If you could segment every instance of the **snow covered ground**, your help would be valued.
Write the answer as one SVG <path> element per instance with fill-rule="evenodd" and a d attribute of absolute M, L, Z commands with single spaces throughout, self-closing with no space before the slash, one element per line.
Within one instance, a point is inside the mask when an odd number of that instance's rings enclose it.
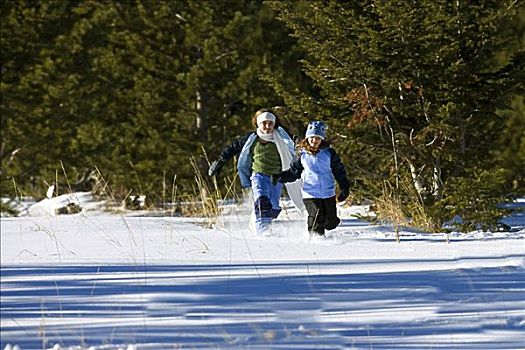
<path fill-rule="evenodd" d="M 339 208 L 344 223 L 323 239 L 310 239 L 306 233 L 305 220 L 292 210 L 282 213 L 272 237 L 255 237 L 248 228 L 248 214 L 244 207 L 229 207 L 215 228 L 207 228 L 204 220 L 156 215 L 140 212 L 113 214 L 100 210 L 87 193 L 74 195 L 84 209 L 80 214 L 55 216 L 54 208 L 72 199 L 63 197 L 45 200 L 25 209 L 23 217 L 1 217 L 1 349 L 371 349 L 524 349 L 525 343 L 525 200 L 515 204 L 522 209 L 504 222 L 512 227 L 511 232 L 434 233 L 427 234 L 411 230 L 401 230 L 401 243 L 396 243 L 392 227 L 372 225 L 357 218 L 356 214 L 366 212 L 366 207 Z"/>

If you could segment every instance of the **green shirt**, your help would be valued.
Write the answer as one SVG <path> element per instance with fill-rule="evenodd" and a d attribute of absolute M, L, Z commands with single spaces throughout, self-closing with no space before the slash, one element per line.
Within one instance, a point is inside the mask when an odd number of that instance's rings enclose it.
<path fill-rule="evenodd" d="M 280 173 L 282 170 L 280 155 L 274 142 L 269 142 L 264 144 L 257 140 L 252 147 L 252 171 L 256 173 L 261 173 L 269 176 L 275 174 Z"/>

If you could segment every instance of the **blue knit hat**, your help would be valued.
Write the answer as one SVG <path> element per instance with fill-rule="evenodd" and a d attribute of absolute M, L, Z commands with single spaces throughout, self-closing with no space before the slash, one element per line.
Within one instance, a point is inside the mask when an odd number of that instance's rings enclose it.
<path fill-rule="evenodd" d="M 326 137 L 326 131 L 327 127 L 326 124 L 321 121 L 312 121 L 314 122 L 310 122 L 307 128 L 306 134 L 306 138 L 315 136 L 320 137 L 323 141 Z"/>

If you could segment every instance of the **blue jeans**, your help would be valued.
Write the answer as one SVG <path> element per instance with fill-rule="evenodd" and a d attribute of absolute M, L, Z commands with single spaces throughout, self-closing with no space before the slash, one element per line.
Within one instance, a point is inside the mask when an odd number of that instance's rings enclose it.
<path fill-rule="evenodd" d="M 277 217 L 281 211 L 279 204 L 282 187 L 282 183 L 278 182 L 275 186 L 271 182 L 270 176 L 259 173 L 253 173 L 250 179 L 251 181 L 256 221 L 255 223 L 257 233 L 263 233 L 269 230 L 270 222 Z"/>

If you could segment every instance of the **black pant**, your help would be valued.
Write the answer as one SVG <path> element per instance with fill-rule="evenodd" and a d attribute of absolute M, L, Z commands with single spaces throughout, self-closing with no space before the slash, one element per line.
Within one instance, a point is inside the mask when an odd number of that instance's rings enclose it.
<path fill-rule="evenodd" d="M 326 230 L 331 230 L 336 228 L 340 222 L 340 220 L 337 216 L 336 200 L 334 195 L 334 197 L 324 199 L 312 198 L 303 199 L 308 215 L 308 229 L 310 233 L 315 233 L 323 236 Z"/>

